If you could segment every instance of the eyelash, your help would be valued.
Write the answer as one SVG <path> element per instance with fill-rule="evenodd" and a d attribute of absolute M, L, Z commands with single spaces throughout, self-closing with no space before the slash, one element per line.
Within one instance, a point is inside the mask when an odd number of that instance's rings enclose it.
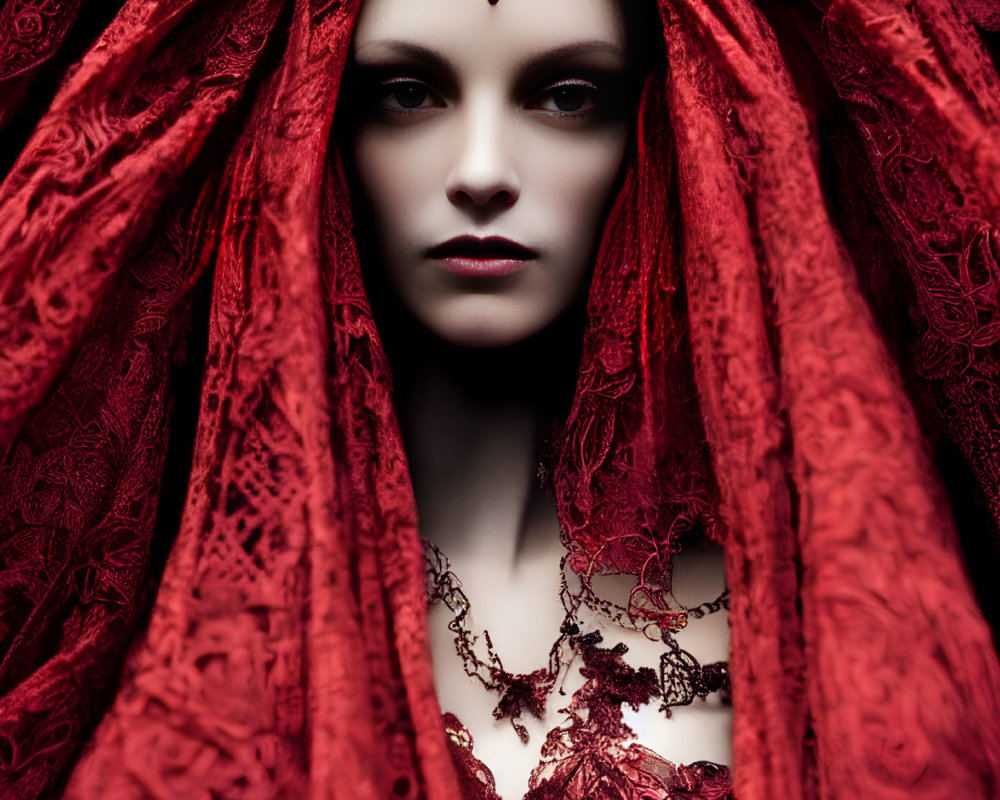
<path fill-rule="evenodd" d="M 598 105 L 597 97 L 599 90 L 597 86 L 589 81 L 580 79 L 559 81 L 549 85 L 533 95 L 526 107 L 533 110 L 538 110 L 562 119 L 588 119 L 593 115 Z M 408 115 L 418 113 L 423 113 L 430 108 L 443 107 L 445 103 L 438 93 L 426 82 L 417 78 L 401 77 L 381 81 L 379 85 L 381 108 L 388 113 Z M 554 93 L 560 89 L 583 90 L 585 97 L 583 101 L 584 108 L 576 110 L 548 109 L 539 107 L 541 100 L 554 98 Z M 422 100 L 420 105 L 410 107 L 390 104 L 389 98 L 402 88 L 415 88 L 426 90 L 427 96 L 435 101 L 432 106 L 424 106 Z"/>

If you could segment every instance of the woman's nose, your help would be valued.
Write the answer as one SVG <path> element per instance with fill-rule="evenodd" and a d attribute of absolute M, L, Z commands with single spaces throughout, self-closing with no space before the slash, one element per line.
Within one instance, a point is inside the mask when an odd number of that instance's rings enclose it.
<path fill-rule="evenodd" d="M 516 202 L 520 193 L 519 178 L 509 157 L 509 137 L 504 136 L 503 110 L 494 103 L 482 102 L 470 105 L 460 119 L 461 137 L 455 152 L 455 160 L 446 181 L 446 192 L 451 203 L 473 212 L 484 213 L 508 208 Z"/>

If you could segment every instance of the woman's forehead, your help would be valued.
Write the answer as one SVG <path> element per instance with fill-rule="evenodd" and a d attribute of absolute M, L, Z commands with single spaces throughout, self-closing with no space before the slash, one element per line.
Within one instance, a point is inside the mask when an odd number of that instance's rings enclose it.
<path fill-rule="evenodd" d="M 433 51 L 457 68 L 511 68 L 555 50 L 571 50 L 582 45 L 588 56 L 605 59 L 607 67 L 622 67 L 625 60 L 625 27 L 619 0 L 501 0 L 493 6 L 485 0 L 364 0 L 355 31 L 355 55 L 360 60 L 387 58 L 405 51 L 408 46 Z"/>

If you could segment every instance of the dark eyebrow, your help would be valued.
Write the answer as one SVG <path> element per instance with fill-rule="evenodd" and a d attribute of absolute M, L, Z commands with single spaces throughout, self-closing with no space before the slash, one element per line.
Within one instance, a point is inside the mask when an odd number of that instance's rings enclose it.
<path fill-rule="evenodd" d="M 599 66 L 612 70 L 626 68 L 626 54 L 622 48 L 604 40 L 592 39 L 571 43 L 564 46 L 542 51 L 527 58 L 517 71 L 519 76 L 526 73 L 569 65 L 581 60 L 595 57 L 608 62 Z M 442 70 L 454 73 L 453 67 L 446 57 L 438 51 L 409 41 L 396 39 L 382 39 L 365 42 L 355 50 L 355 59 L 372 49 L 388 51 L 391 55 L 399 56 L 418 63 L 430 69 Z M 380 60 L 373 56 L 376 63 Z"/>
<path fill-rule="evenodd" d="M 603 62 L 599 66 L 610 70 L 625 69 L 627 61 L 624 49 L 604 40 L 584 40 L 556 48 L 540 52 L 526 59 L 518 72 L 538 71 L 570 65 L 581 60 L 591 60 L 596 57 Z"/>

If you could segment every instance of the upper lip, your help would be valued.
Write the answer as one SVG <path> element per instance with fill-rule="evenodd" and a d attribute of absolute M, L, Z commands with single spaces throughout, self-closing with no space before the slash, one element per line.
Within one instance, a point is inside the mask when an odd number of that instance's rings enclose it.
<path fill-rule="evenodd" d="M 465 257 L 472 258 L 519 259 L 523 260 L 538 257 L 536 252 L 513 241 L 497 236 L 481 238 L 469 235 L 463 235 L 448 240 L 428 250 L 428 256 L 432 258 Z"/>

